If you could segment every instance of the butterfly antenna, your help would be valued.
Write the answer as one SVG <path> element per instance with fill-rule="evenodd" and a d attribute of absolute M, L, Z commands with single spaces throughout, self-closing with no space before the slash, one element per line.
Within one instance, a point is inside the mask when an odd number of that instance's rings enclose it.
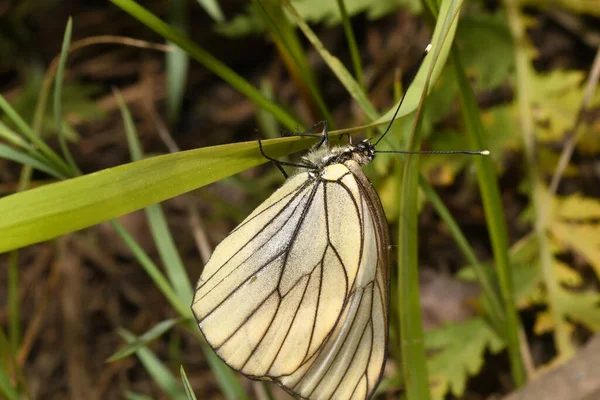
<path fill-rule="evenodd" d="M 387 128 L 380 138 L 374 143 L 375 146 L 384 138 L 389 131 L 398 114 L 407 92 L 416 76 L 425 58 L 431 49 L 432 45 L 430 43 L 424 51 L 419 60 L 416 67 L 413 69 L 413 73 L 410 75 L 407 86 L 407 90 L 403 94 L 399 104 L 395 111 L 395 112 Z"/>
<path fill-rule="evenodd" d="M 475 151 L 466 150 L 448 151 L 405 151 L 385 150 L 379 151 L 375 150 L 375 153 L 379 154 L 380 153 L 406 154 L 411 155 L 421 155 L 425 154 L 434 155 L 458 154 L 475 155 L 488 155 L 491 153 L 487 150 Z"/>

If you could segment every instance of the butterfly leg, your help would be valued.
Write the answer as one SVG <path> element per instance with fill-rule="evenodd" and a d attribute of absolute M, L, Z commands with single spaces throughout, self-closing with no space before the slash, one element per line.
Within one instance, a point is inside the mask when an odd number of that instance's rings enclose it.
<path fill-rule="evenodd" d="M 282 135 L 285 136 L 315 137 L 320 139 L 318 143 L 314 147 L 315 149 L 321 147 L 324 143 L 327 148 L 329 148 L 329 144 L 328 127 L 326 121 L 320 121 L 304 132 L 291 132 L 282 130 Z M 314 132 L 319 126 L 323 126 L 322 132 L 314 133 Z"/>
<path fill-rule="evenodd" d="M 267 155 L 264 151 L 262 144 L 262 140 L 258 139 L 259 148 L 262 155 L 264 157 L 268 160 L 274 163 L 275 165 L 280 171 L 284 176 L 287 180 L 288 176 L 288 175 L 285 171 L 282 166 L 289 166 L 297 168 L 304 168 L 311 169 L 312 167 L 307 165 L 287 162 L 278 160 L 274 158 Z"/>

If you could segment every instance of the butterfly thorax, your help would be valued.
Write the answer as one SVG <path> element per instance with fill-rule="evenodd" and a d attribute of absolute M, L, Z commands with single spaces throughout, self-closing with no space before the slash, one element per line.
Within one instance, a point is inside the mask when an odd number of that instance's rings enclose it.
<path fill-rule="evenodd" d="M 333 164 L 343 163 L 349 160 L 354 160 L 360 165 L 365 165 L 371 162 L 375 156 L 375 147 L 368 140 L 364 140 L 355 145 L 351 144 L 344 146 L 339 146 L 331 148 L 322 148 L 314 149 L 301 159 L 307 164 L 316 169 L 320 169 Z"/>

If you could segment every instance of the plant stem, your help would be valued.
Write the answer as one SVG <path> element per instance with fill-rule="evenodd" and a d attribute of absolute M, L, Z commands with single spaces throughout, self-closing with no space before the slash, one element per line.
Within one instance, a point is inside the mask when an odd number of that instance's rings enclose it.
<path fill-rule="evenodd" d="M 504 338 L 507 344 L 512 375 L 516 387 L 522 386 L 526 380 L 525 372 L 521 357 L 519 339 L 520 320 L 516 309 L 512 284 L 512 274 L 508 250 L 508 240 L 506 226 L 499 188 L 492 160 L 488 157 L 475 157 L 481 195 L 489 231 L 506 318 L 506 328 Z M 459 56 L 458 49 L 453 45 L 451 56 L 459 89 L 461 105 L 469 141 L 472 148 L 485 149 L 484 132 L 477 103 Z"/>

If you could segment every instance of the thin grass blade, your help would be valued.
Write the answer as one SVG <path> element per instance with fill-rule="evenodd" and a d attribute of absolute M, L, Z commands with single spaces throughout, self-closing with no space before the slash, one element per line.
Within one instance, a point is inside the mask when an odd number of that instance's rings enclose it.
<path fill-rule="evenodd" d="M 129 391 L 125 392 L 124 397 L 127 400 L 154 400 L 152 397 L 147 395 Z"/>
<path fill-rule="evenodd" d="M 5 370 L 0 367 L 0 397 L 9 400 L 19 400 L 20 397 L 17 391 L 13 386 Z"/>
<path fill-rule="evenodd" d="M 190 56 L 221 78 L 253 102 L 260 108 L 264 108 L 270 112 L 288 129 L 293 130 L 300 125 L 289 113 L 279 106 L 262 95 L 256 88 L 227 66 L 200 47 L 186 36 L 173 28 L 134 1 L 130 0 L 109 0 L 113 3 L 154 31 L 166 39 L 176 44 L 181 48 L 190 54 Z"/>
<path fill-rule="evenodd" d="M 33 157 L 28 154 L 12 148 L 0 143 L 0 158 L 4 158 L 18 163 L 31 166 L 54 177 L 61 179 L 66 179 L 66 175 L 62 172 L 47 164 Z"/>
<path fill-rule="evenodd" d="M 47 160 L 49 164 L 52 164 L 53 169 L 55 169 L 65 176 L 70 176 L 70 169 L 67 163 L 66 163 L 37 135 L 33 131 L 29 126 L 6 100 L 1 94 L 0 96 L 0 108 L 17 128 L 21 134 L 37 147 Z"/>
<path fill-rule="evenodd" d="M 505 216 L 500 195 L 499 185 L 492 161 L 489 157 L 476 157 L 475 162 L 477 166 L 478 181 L 495 260 L 506 319 L 506 330 L 503 336 L 507 344 L 512 375 L 516 386 L 522 386 L 526 380 L 526 376 L 520 350 L 519 332 L 521 325 L 514 301 L 514 296 L 512 284 L 512 274 L 508 250 L 508 239 Z M 474 148 L 485 149 L 484 129 L 480 117 L 480 111 L 468 78 L 460 60 L 458 49 L 454 48 L 452 58 L 460 95 L 461 108 L 470 145 Z"/>
<path fill-rule="evenodd" d="M 26 150 L 31 151 L 34 149 L 31 145 L 20 136 L 13 131 L 0 120 L 0 138 L 2 138 L 16 146 L 20 147 Z"/>
<path fill-rule="evenodd" d="M 72 29 L 72 18 L 69 18 L 67 24 L 64 35 L 54 89 L 54 113 L 59 140 L 63 156 L 67 162 L 71 170 L 71 175 L 80 175 L 81 173 L 74 160 L 68 148 L 67 141 L 62 125 L 62 87 L 67 58 L 71 41 Z"/>
<path fill-rule="evenodd" d="M 401 348 L 403 370 L 406 386 L 407 400 L 428 400 L 430 396 L 420 301 L 418 266 L 418 248 L 417 221 L 417 210 L 419 175 L 419 156 L 408 156 L 405 161 L 401 186 L 399 216 L 405 216 L 399 218 L 398 247 L 398 280 Z M 435 71 L 440 71 L 446 58 L 441 55 L 447 52 L 454 36 L 461 1 L 446 0 L 442 4 L 434 32 L 431 52 L 419 74 L 423 73 L 420 97 L 407 150 L 414 151 L 419 149 L 421 140 L 422 107 Z M 412 84 L 409 90 L 420 87 Z"/>
<path fill-rule="evenodd" d="M 419 178 L 419 185 L 439 215 L 445 223 L 466 260 L 472 265 L 478 281 L 482 288 L 484 296 L 490 305 L 490 317 L 497 332 L 501 336 L 501 330 L 505 323 L 505 319 L 504 312 L 500 298 L 494 285 L 494 282 L 479 261 L 455 219 L 428 181 L 421 176 Z"/>
<path fill-rule="evenodd" d="M 156 265 L 144 251 L 129 232 L 117 221 L 111 221 L 112 225 L 122 239 L 144 269 L 148 275 L 163 294 L 174 309 L 184 318 L 193 318 L 189 305 L 183 302 L 170 285 L 167 279 Z"/>
<path fill-rule="evenodd" d="M 187 377 L 187 375 L 184 369 L 183 365 L 181 365 L 180 370 L 180 374 L 188 400 L 197 400 L 196 396 Z"/>
<path fill-rule="evenodd" d="M 286 16 L 282 8 L 279 0 L 259 0 L 257 8 L 266 25 L 271 32 L 271 36 L 281 55 L 281 57 L 292 78 L 298 86 L 300 94 L 304 96 L 306 102 L 310 108 L 314 108 L 315 103 L 323 117 L 328 123 L 331 129 L 335 129 L 334 121 L 326 104 L 316 79 L 308 63 L 307 56 L 299 39 L 296 29 Z"/>
<path fill-rule="evenodd" d="M 166 53 L 167 97 L 167 118 L 172 124 L 178 119 L 185 92 L 189 62 L 189 55 L 183 50 L 175 45 L 174 51 Z M 187 11 L 188 4 L 187 0 L 173 0 L 169 2 L 169 19 L 170 25 L 184 33 L 187 33 L 188 29 L 187 19 L 189 15 Z"/>
<path fill-rule="evenodd" d="M 117 351 L 106 360 L 108 362 L 113 362 L 127 357 L 136 352 L 137 350 L 155 340 L 171 329 L 183 320 L 183 318 L 176 318 L 162 321 L 140 336 L 136 338 L 136 339 Z"/>
<path fill-rule="evenodd" d="M 180 386 L 177 380 L 171 372 L 151 350 L 144 346 L 142 346 L 135 352 L 142 364 L 153 380 L 170 399 L 179 400 L 187 400 L 187 396 Z M 130 344 L 137 340 L 136 336 L 124 329 L 119 329 L 118 334 Z"/>
<path fill-rule="evenodd" d="M 225 18 L 222 12 L 217 0 L 196 0 L 200 6 L 204 8 L 208 15 L 216 22 L 220 23 L 225 21 Z"/>

